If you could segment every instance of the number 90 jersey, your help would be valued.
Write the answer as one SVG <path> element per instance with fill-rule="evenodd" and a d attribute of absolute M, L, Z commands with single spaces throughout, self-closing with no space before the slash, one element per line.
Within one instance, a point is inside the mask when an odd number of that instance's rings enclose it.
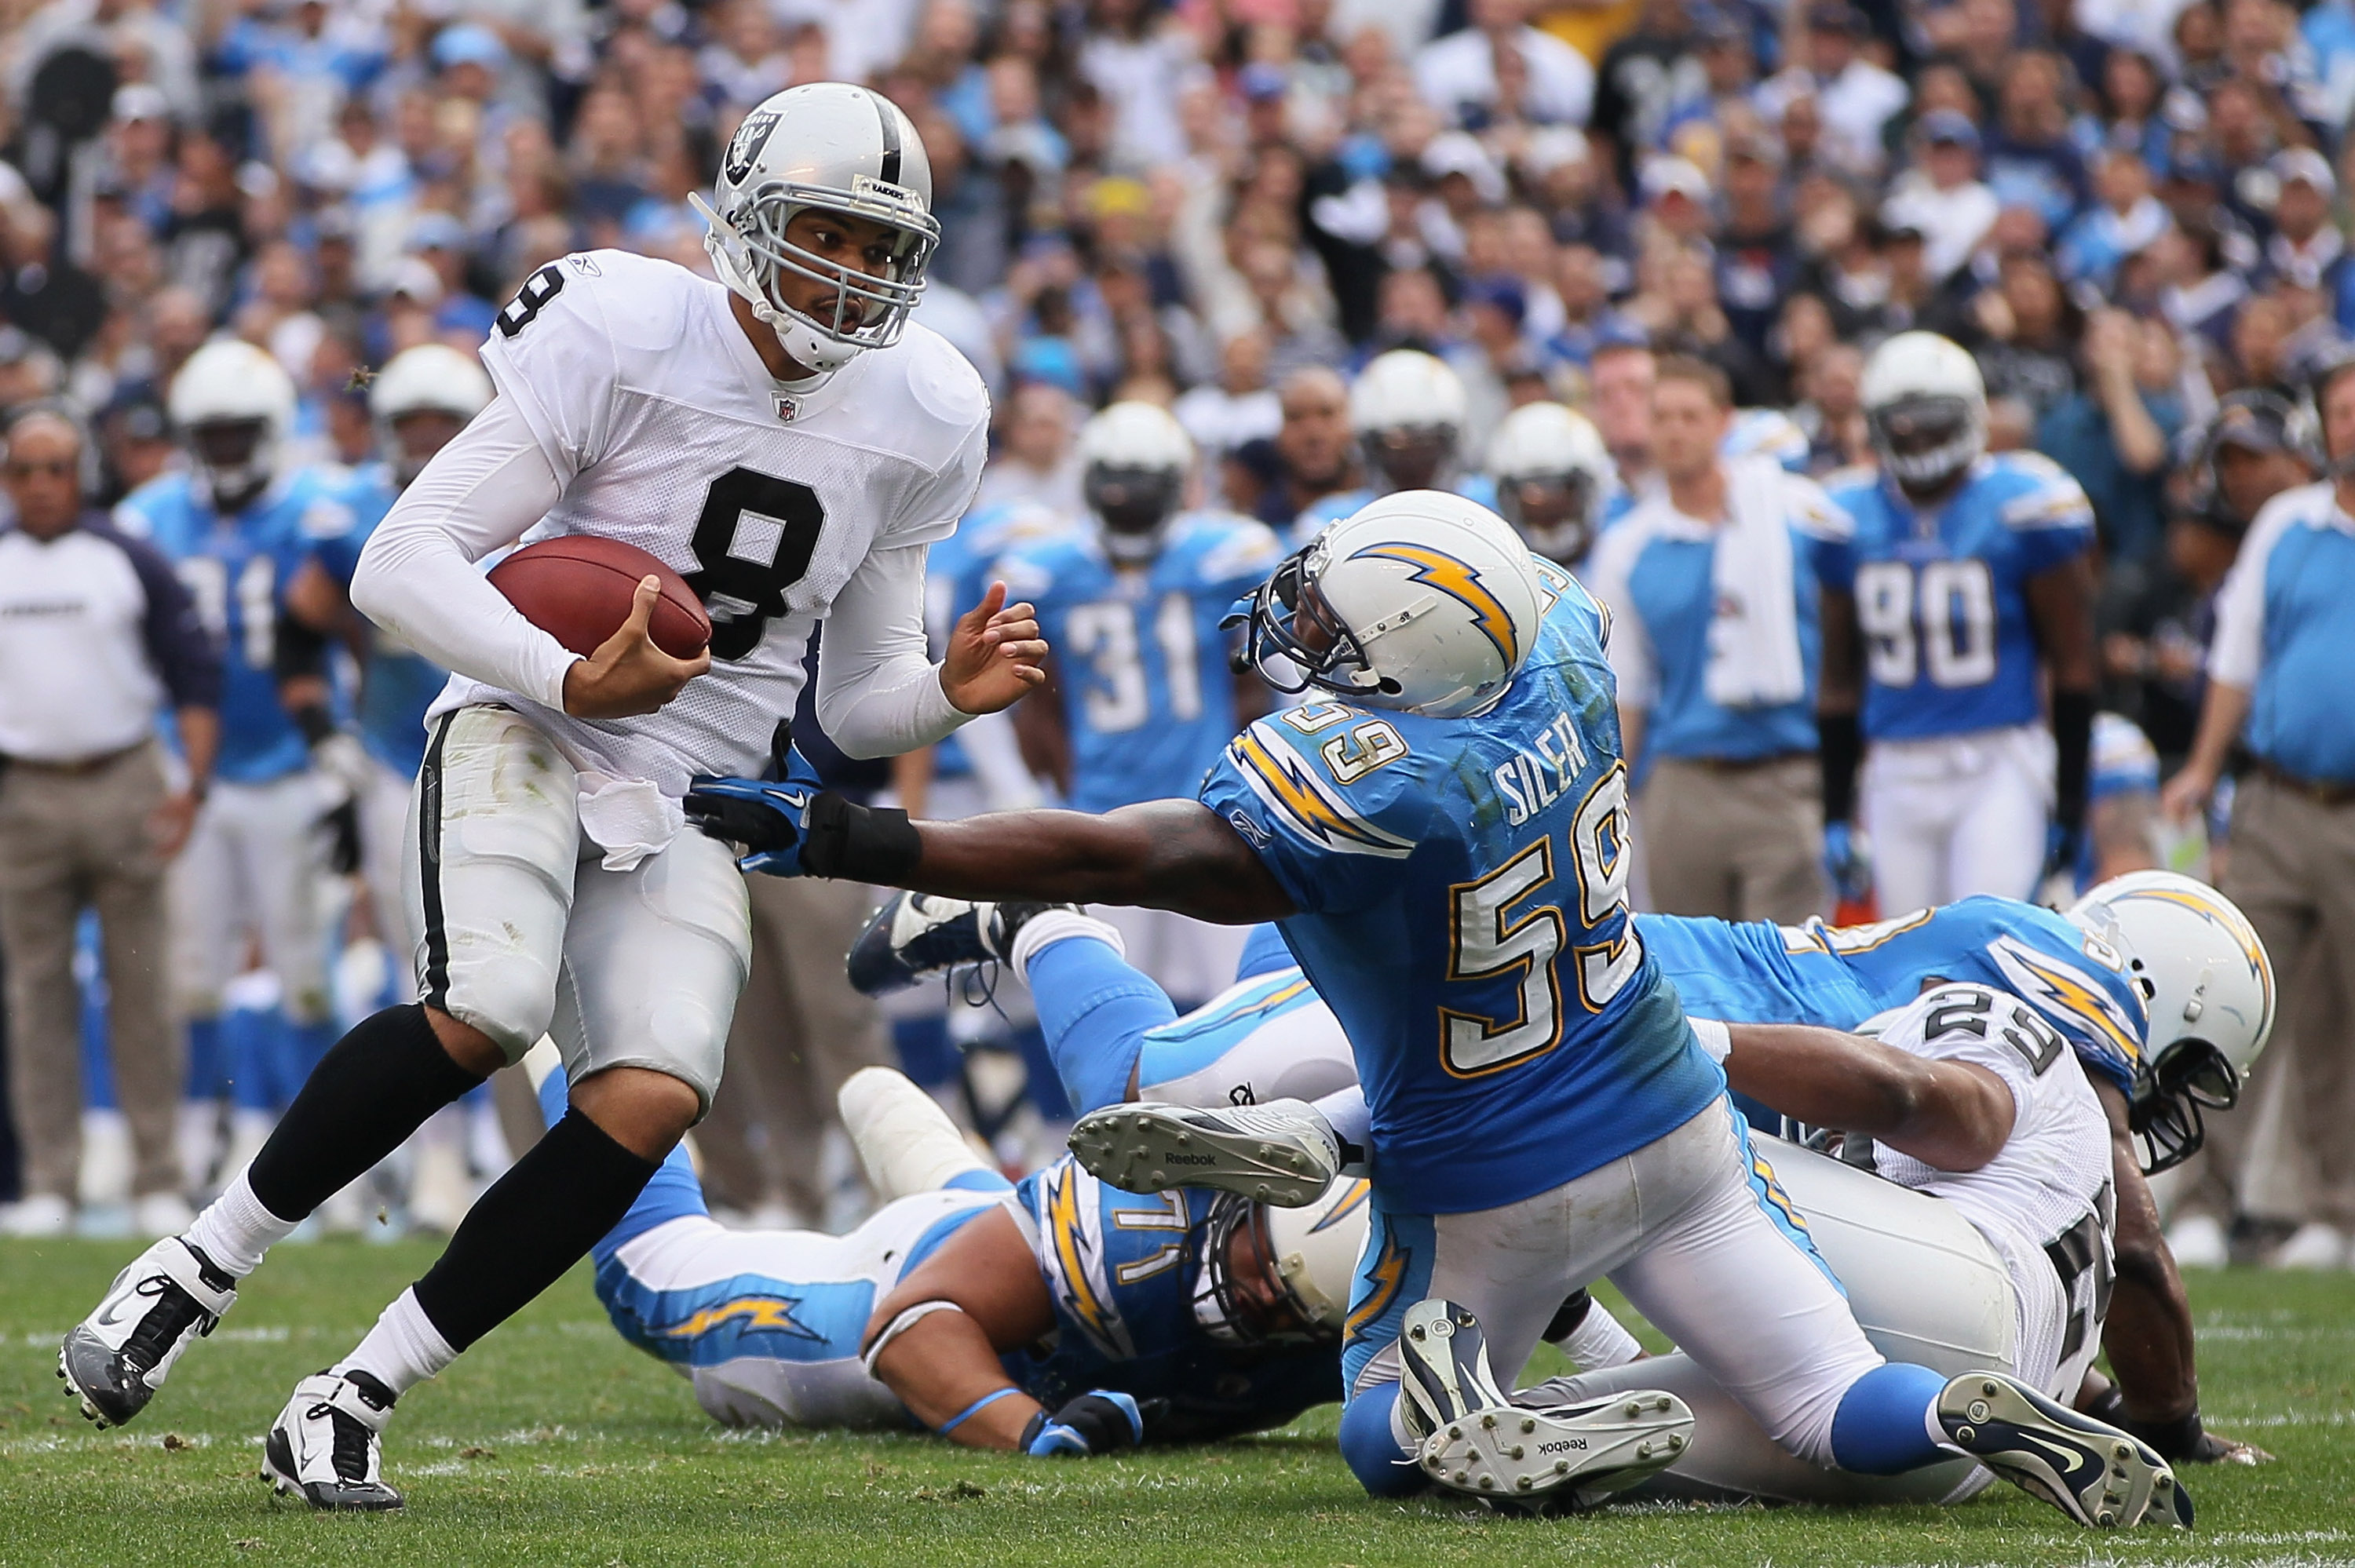
<path fill-rule="evenodd" d="M 1628 790 L 1599 606 L 1564 573 L 1540 568 L 1547 603 L 1537 645 L 1500 702 L 1481 715 L 1447 720 L 1316 701 L 1258 721 L 1230 745 L 1203 784 L 1200 800 L 1246 840 L 1302 912 L 1280 923 L 1286 942 L 1349 1036 L 1381 1155 L 1375 1181 L 1393 1211 L 1429 1213 L 1481 1210 L 1535 1195 L 1647 1145 L 1706 1108 L 1724 1089 L 1723 1075 L 1696 1043 L 1675 994 L 1645 948 L 1627 911 Z"/>
<path fill-rule="evenodd" d="M 1892 483 L 1880 477 L 1827 483 L 1832 502 L 1856 521 L 1853 540 L 1818 546 L 1817 567 L 1825 587 L 1852 593 L 1867 667 L 1861 726 L 1870 739 L 1913 739 L 2034 723 L 2041 715 L 2037 652 L 2026 594 L 2029 579 L 2092 549 L 2094 518 L 2079 484 L 2050 460 L 2030 451 L 1983 456 L 1935 515 L 1920 514 Z"/>
<path fill-rule="evenodd" d="M 609 722 L 573 718 L 483 683 L 457 677 L 435 710 L 490 701 L 516 706 L 580 758 L 618 777 L 646 779 L 677 795 L 694 773 L 761 774 L 776 719 L 794 711 L 809 632 L 871 551 L 924 545 L 950 535 L 975 489 L 985 455 L 989 398 L 977 373 L 946 340 L 915 323 L 895 345 L 861 354 L 811 392 L 796 392 L 773 379 L 730 308 L 727 290 L 669 262 L 602 249 L 570 255 L 537 270 L 498 315 L 482 355 L 498 393 L 518 411 L 565 485 L 559 503 L 523 542 L 585 533 L 634 544 L 682 574 L 714 621 L 711 669 L 655 715 Z M 922 646 L 921 603 L 911 593 L 908 637 Z"/>

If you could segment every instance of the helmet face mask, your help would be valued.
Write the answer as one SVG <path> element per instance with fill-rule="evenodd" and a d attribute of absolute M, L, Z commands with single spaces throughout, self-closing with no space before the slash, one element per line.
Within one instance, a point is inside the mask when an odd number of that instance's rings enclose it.
<path fill-rule="evenodd" d="M 202 475 L 216 506 L 236 511 L 267 486 L 272 475 L 269 421 L 258 418 L 208 420 L 188 429 L 186 440 L 192 461 Z"/>
<path fill-rule="evenodd" d="M 1245 637 L 1232 662 L 1238 672 L 1252 672 L 1280 694 L 1297 695 L 1316 687 L 1348 697 L 1360 697 L 1380 687 L 1361 643 L 1348 627 L 1334 615 L 1311 581 L 1310 557 L 1319 550 L 1321 539 L 1289 556 L 1221 622 L 1222 630 L 1242 624 Z"/>
<path fill-rule="evenodd" d="M 1340 1333 L 1318 1322 L 1315 1312 L 1284 1275 L 1264 1207 L 1237 1195 L 1225 1193 L 1217 1200 L 1205 1230 L 1193 1295 L 1195 1319 L 1214 1340 L 1247 1347 L 1337 1345 Z"/>
<path fill-rule="evenodd" d="M 1868 421 L 1876 451 L 1903 488 L 1915 492 L 1934 491 L 1964 470 L 1977 456 L 1985 442 L 1968 402 L 1960 397 L 1927 396 L 1907 397 L 1870 412 Z"/>
<path fill-rule="evenodd" d="M 1539 473 L 1498 478 L 1498 512 L 1516 527 L 1534 552 L 1559 565 L 1568 565 L 1582 558 L 1593 542 L 1595 512 L 1600 493 L 1592 475 L 1581 469 L 1553 473 Z"/>
<path fill-rule="evenodd" d="M 1186 477 L 1182 471 L 1093 463 L 1084 471 L 1082 487 L 1085 503 L 1104 525 L 1109 551 L 1118 556 L 1140 545 L 1149 551 L 1178 508 Z"/>
<path fill-rule="evenodd" d="M 2204 1144 L 2204 1110 L 2231 1110 L 2237 1103 L 2241 1083 L 2222 1051 L 2207 1040 L 2187 1037 L 2173 1044 L 2138 1080 L 2128 1114 L 2129 1129 L 2142 1143 L 2142 1168 L 2146 1174 L 2157 1174 L 2184 1162 Z"/>
<path fill-rule="evenodd" d="M 1392 492 L 1434 487 L 1455 453 L 1458 432 L 1448 425 L 1403 425 L 1366 431 L 1361 445 L 1368 463 Z"/>
<path fill-rule="evenodd" d="M 414 409 L 389 418 L 385 447 L 387 459 L 400 487 L 411 483 L 428 462 L 464 428 L 466 418 L 451 410 L 426 408 Z"/>
<path fill-rule="evenodd" d="M 782 184 L 759 188 L 742 199 L 729 218 L 741 245 L 752 282 L 773 308 L 833 342 L 860 349 L 888 346 L 898 340 L 924 286 L 924 273 L 940 235 L 937 221 L 911 203 L 887 210 L 846 208 L 806 188 Z M 895 231 L 891 258 L 880 272 L 871 272 L 831 260 L 792 238 L 805 214 L 817 222 L 856 218 Z M 815 286 L 813 291 L 795 287 L 792 281 Z"/>

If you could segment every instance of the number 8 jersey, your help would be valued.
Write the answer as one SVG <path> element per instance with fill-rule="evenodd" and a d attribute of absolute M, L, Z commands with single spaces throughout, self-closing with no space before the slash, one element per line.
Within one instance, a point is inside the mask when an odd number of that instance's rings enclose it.
<path fill-rule="evenodd" d="M 1675 993 L 1642 944 L 1626 906 L 1629 848 L 1626 780 L 1600 607 L 1565 574 L 1540 568 L 1547 603 L 1537 645 L 1500 702 L 1479 715 L 1449 720 L 1316 701 L 1258 721 L 1231 743 L 1205 780 L 1199 798 L 1252 846 L 1302 913 L 1279 923 L 1289 946 L 1348 1034 L 1381 1156 L 1374 1181 L 1393 1210 L 1428 1213 L 1479 1211 L 1539 1194 L 1651 1143 L 1708 1107 L 1723 1091 L 1723 1074 L 1696 1043 Z"/>
<path fill-rule="evenodd" d="M 1904 740 L 2030 724 L 2041 717 L 2037 651 L 2026 593 L 2029 579 L 2092 549 L 2093 511 L 2079 483 L 2050 460 L 2030 451 L 1981 456 L 1951 497 L 1934 512 L 1921 512 L 1883 475 L 1828 483 L 1831 500 L 1856 521 L 1853 541 L 1818 545 L 1815 564 L 1826 587 L 1853 593 L 1868 676 L 1860 723 L 1870 739 Z"/>
<path fill-rule="evenodd" d="M 570 255 L 536 271 L 497 317 L 482 355 L 498 392 L 519 413 L 564 483 L 561 500 L 521 542 L 586 533 L 637 545 L 681 574 L 705 603 L 714 624 L 711 669 L 655 715 L 621 721 L 581 720 L 465 676 L 454 677 L 432 712 L 485 702 L 515 705 L 585 764 L 617 777 L 650 779 L 676 796 L 694 773 L 762 774 L 775 721 L 794 710 L 810 630 L 871 551 L 922 546 L 949 535 L 975 489 L 986 451 L 988 396 L 976 372 L 943 338 L 912 323 L 896 345 L 867 351 L 805 394 L 773 380 L 730 308 L 727 290 L 667 261 L 604 250 Z M 921 600 L 910 599 L 910 638 L 922 646 Z"/>

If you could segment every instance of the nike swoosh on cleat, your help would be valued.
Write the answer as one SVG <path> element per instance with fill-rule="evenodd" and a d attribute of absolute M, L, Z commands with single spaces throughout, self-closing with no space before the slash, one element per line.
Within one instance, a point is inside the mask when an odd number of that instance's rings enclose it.
<path fill-rule="evenodd" d="M 2071 1473 L 2084 1467 L 2087 1461 L 2082 1452 L 2024 1431 L 2019 1434 L 2019 1437 L 2066 1461 L 2064 1474 Z"/>
<path fill-rule="evenodd" d="M 104 1304 L 93 1319 L 94 1323 L 100 1326 L 112 1326 L 123 1320 L 123 1317 L 122 1308 L 127 1303 L 121 1299 Z"/>

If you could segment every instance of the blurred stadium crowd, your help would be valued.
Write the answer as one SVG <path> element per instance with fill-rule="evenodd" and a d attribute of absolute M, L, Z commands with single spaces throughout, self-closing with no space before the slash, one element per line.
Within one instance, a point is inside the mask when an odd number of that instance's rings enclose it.
<path fill-rule="evenodd" d="M 696 209 L 735 125 L 766 94 L 812 79 L 864 80 L 907 110 L 929 150 L 943 238 L 918 318 L 963 348 L 993 387 L 997 428 L 975 519 L 1002 528 L 1032 508 L 1085 528 L 1080 426 L 1114 400 L 1169 408 L 1198 454 L 1192 499 L 1292 534 L 1322 503 L 1385 486 L 1380 434 L 1441 430 L 1418 482 L 1469 482 L 1510 409 L 1551 399 L 1591 416 L 1622 494 L 1646 491 L 1656 356 L 1677 354 L 1721 369 L 1742 409 L 1734 439 L 1817 477 L 1873 460 L 1859 393 L 1866 355 L 1894 332 L 1934 329 L 1973 352 L 1988 390 L 1990 446 L 2043 451 L 2083 484 L 2100 526 L 2100 704 L 2145 737 L 2129 829 L 2101 837 L 2099 870 L 2212 868 L 2199 800 L 2158 795 L 2194 747 L 2214 596 L 2261 503 L 2322 472 L 2305 379 L 2355 324 L 2341 133 L 2355 101 L 2355 4 L 2272 0 L 0 0 L 0 412 L 60 408 L 88 433 L 73 481 L 100 512 L 186 461 L 168 408 L 175 375 L 210 337 L 243 339 L 281 366 L 297 390 L 281 461 L 369 465 L 386 456 L 370 377 L 419 344 L 472 353 L 533 270 L 571 250 L 618 246 L 708 271 Z M 714 1119 L 698 1133 L 715 1203 L 839 1224 L 857 1210 L 847 1160 L 821 1158 L 834 1085 L 868 1061 L 900 1059 L 1018 1160 L 1054 1147 L 1052 1074 L 1024 1104 L 1021 1015 L 936 998 L 886 1018 L 842 986 L 838 958 L 870 903 L 863 892 L 794 882 L 754 888 L 764 948 Z M 167 1179 L 132 1142 L 102 1048 L 88 1053 L 86 1139 L 73 1192 L 27 1185 L 0 1157 L 14 1229 L 180 1228 L 184 1207 L 253 1148 L 304 1066 L 272 981 L 251 971 L 207 1004 Z M 2185 1261 L 2268 1253 L 2344 1266 L 2352 1200 L 2316 1176 L 2277 1085 L 2346 1083 L 2284 1062 L 2349 1054 L 2338 969 L 2321 945 L 2284 980 L 2303 997 L 2222 1170 L 2211 1160 Z M 1075 795 L 1068 745 L 1029 729 L 849 779 L 940 813 Z M 445 1229 L 506 1156 L 499 1118 L 479 1105 L 341 1207 L 336 1224 L 375 1229 L 375 1211 Z M 342 1012 L 365 1014 L 402 963 L 393 922 L 320 849 L 312 872 Z M 1379 429 L 1351 384 L 1374 355 L 1401 347 L 1436 355 L 1461 388 Z M 27 954 L 9 952 L 16 1118 L 24 1128 L 27 1057 L 71 1048 L 27 1026 Z M 990 542 L 943 547 L 943 609 L 991 566 Z M 89 1038 L 106 1039 L 97 938 L 74 948 Z M 195 906 L 244 944 L 244 894 Z M 1217 989 L 1173 956 L 1159 977 L 1186 1001 Z M 1205 757 L 1147 781 L 1150 793 L 1188 793 Z"/>

